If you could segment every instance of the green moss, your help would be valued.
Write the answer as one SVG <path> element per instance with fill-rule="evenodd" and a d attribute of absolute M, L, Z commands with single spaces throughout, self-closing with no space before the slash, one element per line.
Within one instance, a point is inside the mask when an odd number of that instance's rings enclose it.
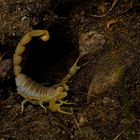
<path fill-rule="evenodd" d="M 125 133 L 126 132 L 128 136 L 128 139 L 134 139 L 133 133 L 134 129 L 133 123 L 133 119 L 132 115 L 130 111 L 131 104 L 129 96 L 127 90 L 126 92 L 125 83 L 125 79 L 123 71 L 123 67 L 121 65 L 119 61 L 119 58 L 116 53 L 115 55 L 112 59 L 113 64 L 115 72 L 118 78 L 118 82 L 117 87 L 118 93 L 121 98 L 122 108 L 124 114 L 124 118 L 121 120 L 123 121 L 121 121 L 124 126 L 124 129 L 126 129 Z"/>

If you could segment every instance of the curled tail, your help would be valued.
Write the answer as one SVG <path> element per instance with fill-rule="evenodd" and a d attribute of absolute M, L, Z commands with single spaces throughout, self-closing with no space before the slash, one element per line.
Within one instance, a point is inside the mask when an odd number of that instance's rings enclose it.
<path fill-rule="evenodd" d="M 48 41 L 49 39 L 49 34 L 47 30 L 34 30 L 30 32 L 24 35 L 24 36 L 18 44 L 15 51 L 13 58 L 13 65 L 14 65 L 13 67 L 14 73 L 16 77 L 21 73 L 21 64 L 20 66 L 22 59 L 22 55 L 24 52 L 26 48 L 26 44 L 28 44 L 31 40 L 33 37 L 40 37 L 40 39 L 44 41 Z"/>

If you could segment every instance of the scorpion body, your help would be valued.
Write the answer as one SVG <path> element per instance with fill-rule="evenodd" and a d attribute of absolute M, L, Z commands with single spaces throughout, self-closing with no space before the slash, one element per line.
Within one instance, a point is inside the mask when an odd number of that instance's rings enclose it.
<path fill-rule="evenodd" d="M 50 87 L 46 87 L 39 84 L 34 81 L 22 72 L 21 68 L 22 56 L 26 49 L 26 44 L 28 44 L 34 36 L 35 37 L 40 37 L 40 39 L 44 41 L 48 41 L 49 39 L 49 34 L 47 30 L 34 30 L 30 32 L 24 35 L 24 36 L 18 44 L 15 51 L 13 59 L 14 66 L 13 67 L 14 72 L 15 76 L 15 80 L 17 88 L 17 93 L 21 95 L 24 99 L 21 104 L 22 112 L 24 109 L 24 105 L 27 101 L 31 103 L 36 105 L 40 105 L 46 112 L 46 109 L 44 105 L 42 105 L 46 102 L 50 103 L 49 104 L 49 108 L 51 111 L 64 113 L 65 114 L 71 114 L 71 112 L 68 112 L 61 110 L 61 105 L 66 104 L 71 104 L 69 101 L 68 103 L 66 99 L 64 102 L 63 98 L 67 96 L 68 93 L 67 92 L 69 89 L 67 83 L 71 77 L 75 75 L 75 73 L 79 70 L 81 66 L 77 66 L 77 65 L 79 58 L 79 56 L 73 65 L 69 70 L 69 72 L 62 80 L 59 84 L 54 85 Z"/>

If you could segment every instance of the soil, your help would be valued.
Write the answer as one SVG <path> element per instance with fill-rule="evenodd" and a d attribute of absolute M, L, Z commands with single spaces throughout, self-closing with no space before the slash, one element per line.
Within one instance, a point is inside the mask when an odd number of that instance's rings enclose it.
<path fill-rule="evenodd" d="M 29 0 L 22 1 L 18 0 L 0 0 L 0 62 L 0 140 L 14 139 L 20 140 L 24 139 L 37 140 L 64 140 L 68 139 L 81 140 L 125 140 L 130 139 L 140 140 L 140 2 L 137 0 L 118 1 L 120 0 L 101 0 L 100 2 L 96 0 Z M 40 106 L 27 103 L 23 113 L 21 111 L 21 103 L 24 98 L 17 94 L 13 71 L 13 65 L 12 60 L 16 46 L 24 34 L 34 29 L 47 29 L 50 34 L 50 39 L 46 44 L 35 37 L 28 45 L 25 53 L 23 57 L 22 70 L 30 77 L 37 82 L 46 86 L 51 86 L 60 82 L 63 77 L 67 74 L 69 69 L 80 54 L 81 56 L 78 65 L 85 64 L 68 83 L 69 89 L 66 99 L 70 102 L 76 103 L 69 105 L 64 105 L 62 109 L 74 114 L 68 115 L 56 112 L 55 113 L 48 109 L 46 113 Z M 46 109 L 49 104 L 46 104 Z"/>

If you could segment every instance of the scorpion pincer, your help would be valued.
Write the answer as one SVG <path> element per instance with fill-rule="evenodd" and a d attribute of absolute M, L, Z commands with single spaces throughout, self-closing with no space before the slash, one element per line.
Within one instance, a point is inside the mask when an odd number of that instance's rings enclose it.
<path fill-rule="evenodd" d="M 49 39 L 49 34 L 47 30 L 34 30 L 30 32 L 24 35 L 24 36 L 20 41 L 17 46 L 13 57 L 13 64 L 14 64 L 13 68 L 15 77 L 15 81 L 17 88 L 17 93 L 23 97 L 24 99 L 21 104 L 22 111 L 22 113 L 24 109 L 24 105 L 27 101 L 33 104 L 38 105 L 40 105 L 46 112 L 46 109 L 44 105 L 42 105 L 46 102 L 50 103 L 49 104 L 49 108 L 51 111 L 64 113 L 65 114 L 73 114 L 70 112 L 68 112 L 61 110 L 61 106 L 64 104 L 69 104 L 71 103 L 66 101 L 68 100 L 63 100 L 63 98 L 67 96 L 68 93 L 67 92 L 69 89 L 67 83 L 71 77 L 75 75 L 78 70 L 79 70 L 81 66 L 77 66 L 77 65 L 79 58 L 79 56 L 73 65 L 69 70 L 68 74 L 63 78 L 59 84 L 54 85 L 50 87 L 46 87 L 39 84 L 34 81 L 22 72 L 21 68 L 22 56 L 25 51 L 26 47 L 26 45 L 30 42 L 33 37 L 38 37 L 43 41 L 48 41 Z"/>

